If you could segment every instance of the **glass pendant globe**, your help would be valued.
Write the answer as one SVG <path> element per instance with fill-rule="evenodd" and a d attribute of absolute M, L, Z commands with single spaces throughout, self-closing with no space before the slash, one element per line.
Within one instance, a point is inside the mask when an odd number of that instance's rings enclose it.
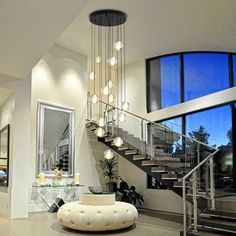
<path fill-rule="evenodd" d="M 111 93 L 108 97 L 108 102 L 111 103 L 114 101 L 114 95 L 112 94 Z"/>
<path fill-rule="evenodd" d="M 89 74 L 89 78 L 90 80 L 94 80 L 95 78 L 95 72 L 91 71 Z"/>
<path fill-rule="evenodd" d="M 111 89 L 113 87 L 113 83 L 110 79 L 107 83 L 107 86 Z"/>
<path fill-rule="evenodd" d="M 99 126 L 96 130 L 96 135 L 99 137 L 103 137 L 105 135 L 105 131 L 104 128 L 100 127 Z"/>
<path fill-rule="evenodd" d="M 112 159 L 114 157 L 114 153 L 109 149 L 105 151 L 104 154 L 104 158 L 110 160 L 108 159 Z"/>
<path fill-rule="evenodd" d="M 99 99 L 97 95 L 95 94 L 93 94 L 91 98 L 92 103 L 96 104 L 97 103 Z"/>
<path fill-rule="evenodd" d="M 106 125 L 106 121 L 105 121 L 104 117 L 100 117 L 97 123 L 99 125 L 97 126 L 104 127 Z"/>
<path fill-rule="evenodd" d="M 111 66 L 115 66 L 117 64 L 117 60 L 116 57 L 112 56 L 114 57 L 109 58 L 108 60 L 108 64 Z"/>
<path fill-rule="evenodd" d="M 109 87 L 108 86 L 104 86 L 102 89 L 103 96 L 104 95 L 108 95 L 110 91 L 109 92 Z"/>
<path fill-rule="evenodd" d="M 127 102 L 123 102 L 122 104 L 122 108 L 124 111 L 128 111 L 129 109 L 129 103 Z"/>
<path fill-rule="evenodd" d="M 121 41 L 117 41 L 116 43 L 115 41 L 114 47 L 116 51 L 120 51 L 123 47 L 123 43 Z"/>
<path fill-rule="evenodd" d="M 113 141 L 113 144 L 118 147 L 122 146 L 123 142 L 123 141 L 120 137 L 116 137 Z"/>
<path fill-rule="evenodd" d="M 125 113 L 124 112 L 120 112 L 119 117 L 119 121 L 123 122 L 124 120 L 125 122 Z"/>
<path fill-rule="evenodd" d="M 95 60 L 97 64 L 99 64 L 103 61 L 102 60 L 101 56 L 96 56 L 96 59 Z"/>

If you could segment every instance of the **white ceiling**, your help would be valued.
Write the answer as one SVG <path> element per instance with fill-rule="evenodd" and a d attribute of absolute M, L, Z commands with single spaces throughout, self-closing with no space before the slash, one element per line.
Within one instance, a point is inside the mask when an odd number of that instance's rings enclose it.
<path fill-rule="evenodd" d="M 127 13 L 128 17 L 126 28 L 127 62 L 130 62 L 163 54 L 184 51 L 206 50 L 219 51 L 231 51 L 236 52 L 236 0 L 98 0 L 88 0 L 87 4 L 79 14 L 77 18 L 67 29 L 59 39 L 57 43 L 86 55 L 89 55 L 90 43 L 90 25 L 88 17 L 92 11 L 100 9 L 116 9 L 121 10 Z"/>
<path fill-rule="evenodd" d="M 86 3 L 86 0 L 17 0 L 0 0 L 0 35 L 1 33 L 0 42 L 0 83 L 2 83 L 19 78 L 25 78 L 30 73 L 32 68 L 45 54 L 66 28 L 75 18 Z"/>

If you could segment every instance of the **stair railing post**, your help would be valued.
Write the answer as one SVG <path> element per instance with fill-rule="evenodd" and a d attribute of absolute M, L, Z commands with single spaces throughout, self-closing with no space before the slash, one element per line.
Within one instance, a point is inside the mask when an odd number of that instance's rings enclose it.
<path fill-rule="evenodd" d="M 105 125 L 106 123 L 105 128 L 107 134 L 109 130 L 108 131 L 109 126 L 109 122 L 108 118 L 109 120 L 108 111 L 109 108 L 106 104 L 104 111 L 104 113 Z"/>
<path fill-rule="evenodd" d="M 182 184 L 182 190 L 183 198 L 182 196 L 183 202 L 183 236 L 187 236 L 187 221 L 186 206 L 186 185 L 185 180 L 183 177 Z"/>
<path fill-rule="evenodd" d="M 151 123 L 150 128 L 150 150 L 151 148 L 150 152 L 151 156 L 151 160 L 155 159 L 154 158 L 153 142 L 153 128 Z"/>
<path fill-rule="evenodd" d="M 187 138 L 185 138 L 187 137 L 183 138 L 184 142 L 184 159 L 185 163 L 184 167 L 185 175 L 187 172 Z"/>
<path fill-rule="evenodd" d="M 144 140 L 143 127 L 143 119 L 141 119 L 141 140 L 142 144 L 141 151 L 143 155 L 144 153 Z"/>
<path fill-rule="evenodd" d="M 210 159 L 210 191 L 211 205 L 211 209 L 214 210 L 215 210 L 215 183 L 214 179 L 215 181 L 214 176 L 214 163 L 213 156 L 211 156 Z"/>
<path fill-rule="evenodd" d="M 205 190 L 206 196 L 209 196 L 209 186 L 210 188 L 209 183 L 210 181 L 211 183 L 211 179 L 209 182 L 209 165 L 207 161 L 205 164 Z"/>
<path fill-rule="evenodd" d="M 196 171 L 194 171 L 193 176 L 193 231 L 196 232 L 197 232 L 197 209 L 198 211 L 197 204 L 197 175 Z"/>
<path fill-rule="evenodd" d="M 115 119 L 115 111 L 113 108 L 112 113 L 112 136 L 116 135 L 114 133 Z"/>
<path fill-rule="evenodd" d="M 199 167 L 198 171 L 197 175 L 198 175 L 197 179 L 198 185 L 198 189 L 202 188 L 201 187 L 201 171 Z M 200 148 L 200 143 L 198 143 L 197 152 L 197 166 L 200 162 L 200 153 L 201 155 Z"/>

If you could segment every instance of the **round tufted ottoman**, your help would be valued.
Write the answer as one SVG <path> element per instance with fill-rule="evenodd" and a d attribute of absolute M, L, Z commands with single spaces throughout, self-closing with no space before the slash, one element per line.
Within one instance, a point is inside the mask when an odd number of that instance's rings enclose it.
<path fill-rule="evenodd" d="M 84 204 L 81 202 L 73 202 L 64 204 L 59 210 L 57 214 L 57 217 L 61 224 L 69 228 L 85 231 L 100 231 L 113 230 L 125 228 L 131 226 L 135 221 L 138 215 L 137 209 L 131 204 L 123 202 L 115 202 L 111 205 L 104 205 L 104 199 L 101 195 L 97 195 L 96 196 L 96 204 L 90 205 Z M 98 205 L 99 197 L 100 196 L 101 201 L 103 205 Z M 88 201 L 88 197 L 86 195 L 86 203 L 90 204 Z"/>

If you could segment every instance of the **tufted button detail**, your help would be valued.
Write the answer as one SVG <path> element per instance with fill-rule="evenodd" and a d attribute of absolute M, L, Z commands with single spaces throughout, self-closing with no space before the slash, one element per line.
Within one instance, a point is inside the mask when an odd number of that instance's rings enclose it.
<path fill-rule="evenodd" d="M 134 206 L 130 205 L 129 203 L 117 202 L 113 205 L 107 205 L 104 210 L 101 206 L 84 205 L 80 203 L 76 202 L 72 202 L 70 203 L 66 203 L 63 210 L 60 208 L 57 215 L 59 222 L 63 225 L 70 228 L 81 230 L 98 231 L 96 230 L 121 229 L 130 226 L 134 223 L 137 218 L 138 213 Z"/>

